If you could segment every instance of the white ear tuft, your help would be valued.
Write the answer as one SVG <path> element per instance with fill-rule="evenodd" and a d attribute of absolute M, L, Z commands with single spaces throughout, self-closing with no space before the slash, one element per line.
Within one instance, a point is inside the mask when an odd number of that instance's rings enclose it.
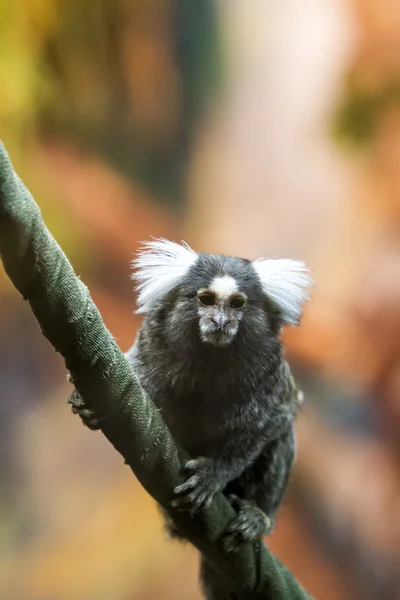
<path fill-rule="evenodd" d="M 309 294 L 308 290 L 313 286 L 313 281 L 308 266 L 303 262 L 291 259 L 270 259 L 260 258 L 252 263 L 260 279 L 264 293 L 270 299 L 280 308 L 282 321 L 286 324 L 297 325 L 300 319 L 303 305 L 309 298 Z"/>
<path fill-rule="evenodd" d="M 164 239 L 157 239 L 153 241 L 144 243 L 137 256 L 131 263 L 135 270 L 132 277 L 137 283 L 138 296 L 137 301 L 138 308 L 137 313 L 146 313 L 156 302 L 164 297 L 178 285 L 185 276 L 192 265 L 196 262 L 198 255 L 183 241 L 181 245 Z"/>

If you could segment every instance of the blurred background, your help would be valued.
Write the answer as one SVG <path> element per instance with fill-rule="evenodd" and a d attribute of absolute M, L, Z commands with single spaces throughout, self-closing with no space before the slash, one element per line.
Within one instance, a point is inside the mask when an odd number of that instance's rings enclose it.
<path fill-rule="evenodd" d="M 45 221 L 90 289 L 106 323 L 125 352 L 132 343 L 138 326 L 129 264 L 140 241 L 156 236 L 185 240 L 199 250 L 247 256 L 288 256 L 308 260 L 318 283 L 300 328 L 284 333 L 288 356 L 308 399 L 298 422 L 299 453 L 290 489 L 269 546 L 318 600 L 400 600 L 400 4 L 389 0 L 283 0 L 279 2 L 230 0 L 96 0 L 0 0 L 0 135 L 17 170 L 41 206 Z M 0 597 L 6 600 L 199 600 L 196 550 L 165 541 L 156 507 L 102 435 L 85 429 L 65 402 L 71 390 L 63 363 L 42 336 L 30 310 L 0 272 Z"/>

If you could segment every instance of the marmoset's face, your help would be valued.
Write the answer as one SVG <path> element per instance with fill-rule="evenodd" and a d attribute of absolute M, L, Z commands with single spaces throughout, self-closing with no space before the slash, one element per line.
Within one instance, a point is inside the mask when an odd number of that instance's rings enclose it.
<path fill-rule="evenodd" d="M 255 344 L 269 337 L 278 335 L 283 324 L 298 325 L 303 303 L 308 299 L 308 290 L 312 281 L 305 263 L 289 259 L 260 259 L 253 261 L 244 258 L 195 252 L 185 244 L 180 245 L 164 240 L 157 240 L 147 244 L 135 261 L 139 313 L 147 313 L 151 319 L 156 313 L 160 323 L 164 324 L 165 330 L 162 334 L 183 352 L 195 341 L 221 348 L 230 346 L 233 342 Z"/>
<path fill-rule="evenodd" d="M 201 339 L 204 343 L 208 343 L 217 346 L 226 346 L 230 344 L 238 332 L 240 321 L 242 320 L 247 303 L 247 297 L 245 293 L 241 292 L 237 283 L 234 278 L 228 275 L 222 275 L 214 278 L 209 286 L 198 290 L 196 296 L 197 308 L 197 312 L 199 319 L 199 327 Z"/>
<path fill-rule="evenodd" d="M 187 336 L 182 332 L 186 331 L 190 336 L 197 335 L 199 343 L 219 348 L 228 348 L 235 342 L 252 344 L 258 343 L 259 339 L 274 334 L 269 328 L 270 324 L 269 305 L 251 262 L 244 259 L 216 255 L 202 254 L 190 269 L 185 279 L 177 290 L 171 306 L 173 315 L 169 321 L 172 335 L 182 340 Z"/>

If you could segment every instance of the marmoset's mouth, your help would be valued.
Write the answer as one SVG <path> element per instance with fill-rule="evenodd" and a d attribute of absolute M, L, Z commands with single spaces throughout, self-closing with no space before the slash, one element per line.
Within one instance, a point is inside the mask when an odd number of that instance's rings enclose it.
<path fill-rule="evenodd" d="M 214 329 L 216 330 L 211 330 L 207 332 L 202 332 L 202 341 L 218 347 L 228 346 L 232 342 L 234 335 L 229 330 L 225 329 Z"/>

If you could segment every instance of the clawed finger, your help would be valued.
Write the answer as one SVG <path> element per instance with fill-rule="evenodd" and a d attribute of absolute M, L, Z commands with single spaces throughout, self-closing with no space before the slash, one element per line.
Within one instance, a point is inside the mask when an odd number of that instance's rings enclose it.
<path fill-rule="evenodd" d="M 198 468 L 199 464 L 199 460 L 197 459 L 192 459 L 194 460 L 187 461 L 184 466 L 184 469 L 187 470 L 194 470 Z"/>
<path fill-rule="evenodd" d="M 197 475 L 193 475 L 193 476 L 189 478 L 186 482 L 178 486 L 174 489 L 175 494 L 181 494 L 181 493 L 193 488 L 199 483 L 199 476 Z"/>
<path fill-rule="evenodd" d="M 191 514 L 199 511 L 202 507 L 206 500 L 204 494 L 196 495 L 193 491 L 193 493 L 183 497 L 174 499 L 171 503 L 171 505 L 179 510 L 186 511 L 190 512 Z"/>
<path fill-rule="evenodd" d="M 234 533 L 230 534 L 228 534 L 223 537 L 222 542 L 223 547 L 225 551 L 225 552 L 230 553 L 238 549 L 242 542 L 241 537 Z"/>

